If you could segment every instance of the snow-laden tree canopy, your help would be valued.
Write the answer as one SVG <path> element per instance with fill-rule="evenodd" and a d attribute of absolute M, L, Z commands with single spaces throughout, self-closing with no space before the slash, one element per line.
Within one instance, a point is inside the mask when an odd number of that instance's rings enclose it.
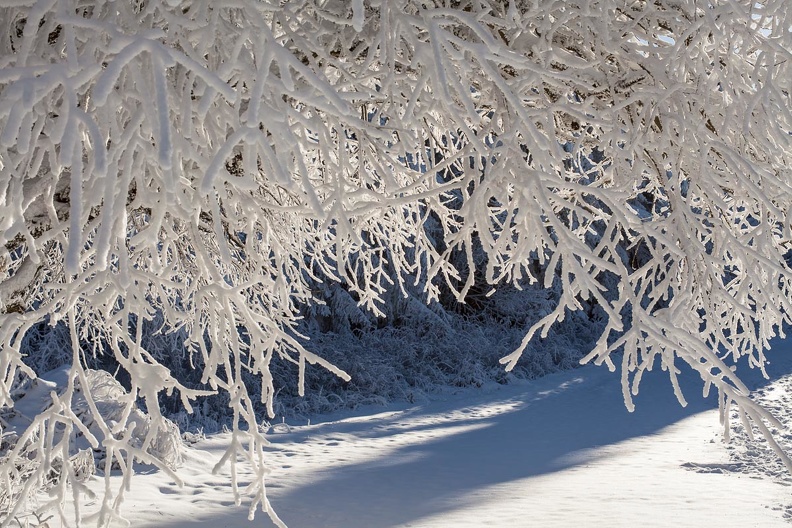
<path fill-rule="evenodd" d="M 185 405 L 207 391 L 228 391 L 236 437 L 225 464 L 243 457 L 258 470 L 259 480 L 246 491 L 265 508 L 263 444 L 242 371 L 259 373 L 269 405 L 275 389 L 268 366 L 275 355 L 297 363 L 302 382 L 307 362 L 347 375 L 315 354 L 295 330 L 300 306 L 314 301 L 314 280 L 341 280 L 363 306 L 377 313 L 386 290 L 419 284 L 430 301 L 449 287 L 462 302 L 480 272 L 491 286 L 559 281 L 563 293 L 557 309 L 527 330 L 524 345 L 589 300 L 607 313 L 607 326 L 585 360 L 621 369 L 624 398 L 629 407 L 643 374 L 655 366 L 667 371 L 679 399 L 677 369 L 690 367 L 719 392 L 722 412 L 733 402 L 765 431 L 772 418 L 747 399 L 747 390 L 731 368 L 744 355 L 751 367 L 763 368 L 763 351 L 792 313 L 789 264 L 792 193 L 792 6 L 788 0 L 340 1 L 7 0 L 0 3 L 0 408 L 13 408 L 15 383 L 37 376 L 24 362 L 19 343 L 30 328 L 41 321 L 69 324 L 74 354 L 67 385 L 2 454 L 0 482 L 21 492 L 11 497 L 9 523 L 24 494 L 49 481 L 56 503 L 81 484 L 70 464 L 77 435 L 107 449 L 106 466 L 129 470 L 135 458 L 171 469 L 149 448 L 163 424 L 157 396 L 177 390 Z M 142 322 L 157 314 L 164 320 L 163 331 L 184 330 L 192 353 L 202 358 L 204 391 L 185 388 L 142 345 Z M 123 415 L 104 421 L 91 395 L 83 357 L 110 352 L 132 379 Z M 143 400 L 152 422 L 141 444 L 126 433 L 136 400 Z M 78 389 L 97 419 L 97 428 L 85 429 L 72 408 Z M 106 521 L 124 493 L 108 491 L 98 520 Z M 520 360 L 524 346 L 502 360 L 508 370 Z"/>

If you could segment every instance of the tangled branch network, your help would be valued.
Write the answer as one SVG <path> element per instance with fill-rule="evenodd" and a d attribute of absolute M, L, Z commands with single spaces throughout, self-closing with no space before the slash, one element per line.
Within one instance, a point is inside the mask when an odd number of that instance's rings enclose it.
<path fill-rule="evenodd" d="M 775 419 L 750 400 L 733 367 L 744 356 L 751 367 L 763 368 L 767 344 L 790 320 L 790 209 L 792 205 L 792 4 L 786 0 L 568 0 L 546 1 L 428 0 L 168 1 L 0 0 L 0 408 L 12 413 L 17 387 L 38 374 L 26 363 L 20 342 L 40 322 L 69 325 L 73 354 L 65 386 L 19 435 L 0 448 L 0 487 L 6 490 L 3 526 L 10 524 L 27 496 L 47 485 L 53 505 L 81 492 L 79 439 L 105 452 L 106 491 L 96 520 L 102 525 L 117 516 L 124 489 L 111 490 L 109 475 L 117 467 L 130 479 L 134 461 L 151 463 L 180 477 L 154 444 L 170 426 L 159 410 L 158 396 L 177 390 L 186 409 L 201 395 L 222 390 L 229 396 L 234 439 L 221 464 L 252 463 L 258 479 L 237 496 L 249 495 L 251 516 L 260 505 L 280 525 L 266 498 L 264 444 L 243 372 L 259 374 L 270 414 L 275 388 L 269 366 L 275 357 L 294 362 L 303 385 L 307 362 L 349 376 L 312 352 L 296 330 L 301 307 L 316 301 L 314 281 L 340 281 L 369 311 L 380 312 L 385 291 L 420 284 L 429 302 L 449 288 L 462 303 L 480 273 L 489 285 L 561 284 L 558 308 L 528 329 L 522 346 L 502 361 L 511 370 L 528 344 L 587 300 L 600 306 L 608 322 L 585 361 L 621 368 L 624 399 L 629 408 L 644 373 L 658 365 L 668 373 L 680 403 L 685 401 L 676 379 L 681 368 L 693 368 L 718 394 L 725 423 L 735 402 L 742 420 L 756 423 L 791 469 L 767 430 Z M 165 331 L 183 331 L 191 354 L 201 359 L 203 389 L 184 387 L 143 345 L 142 322 L 158 315 Z M 103 415 L 85 357 L 110 353 L 132 381 L 112 420 Z M 135 428 L 138 400 L 149 412 L 144 434 L 130 434 Z M 86 428 L 77 409 L 89 409 L 95 425 Z"/>

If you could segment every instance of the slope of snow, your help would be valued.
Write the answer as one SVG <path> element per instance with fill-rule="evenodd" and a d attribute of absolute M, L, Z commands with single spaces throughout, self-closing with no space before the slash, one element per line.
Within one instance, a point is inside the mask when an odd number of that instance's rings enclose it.
<path fill-rule="evenodd" d="M 693 376 L 682 377 L 690 405 L 683 409 L 676 401 L 664 373 L 658 371 L 644 380 L 635 413 L 628 413 L 622 404 L 618 375 L 596 367 L 585 367 L 525 383 L 463 391 L 425 405 L 406 405 L 363 409 L 354 414 L 325 416 L 309 425 L 277 425 L 272 428 L 270 499 L 283 520 L 292 527 L 375 527 L 585 526 L 592 527 L 677 526 L 788 527 L 787 515 L 792 509 L 790 480 L 761 442 L 751 444 L 738 432 L 728 446 L 723 443 L 714 398 L 704 400 L 694 393 L 702 389 Z M 234 506 L 227 473 L 210 474 L 230 438 L 226 433 L 209 437 L 188 450 L 181 473 L 187 485 L 180 489 L 161 473 L 138 474 L 125 500 L 124 511 L 135 527 L 248 527 L 246 506 Z M 792 353 L 774 352 L 770 384 L 754 374 L 749 382 L 760 389 L 758 394 L 790 424 L 792 409 L 783 404 L 792 392 Z M 272 526 L 264 513 L 258 512 L 255 526 Z M 97 492 L 103 483 L 96 478 Z"/>

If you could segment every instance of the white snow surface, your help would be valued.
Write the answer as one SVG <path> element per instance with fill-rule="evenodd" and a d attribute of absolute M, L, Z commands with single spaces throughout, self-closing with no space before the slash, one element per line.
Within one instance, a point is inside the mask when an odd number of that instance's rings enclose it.
<path fill-rule="evenodd" d="M 725 444 L 713 397 L 702 399 L 700 382 L 688 372 L 681 378 L 689 405 L 683 409 L 674 398 L 666 373 L 657 370 L 643 380 L 635 413 L 628 413 L 621 400 L 619 375 L 598 367 L 585 367 L 522 383 L 462 391 L 422 404 L 370 408 L 313 419 L 310 424 L 279 424 L 271 428 L 269 497 L 277 513 L 291 527 L 534 527 L 606 527 L 667 526 L 788 527 L 792 504 L 790 479 L 760 439 L 751 444 L 739 431 Z M 259 510 L 254 523 L 247 521 L 247 506 L 234 506 L 227 470 L 213 476 L 211 470 L 226 448 L 231 435 L 217 433 L 187 449 L 181 473 L 186 484 L 180 489 L 161 472 L 137 474 L 125 499 L 123 512 L 135 527 L 270 527 L 272 522 Z M 749 375 L 749 382 L 785 423 L 792 423 L 790 405 L 779 405 L 792 391 L 792 342 L 778 343 L 769 370 L 772 381 Z M 98 492 L 103 480 L 93 477 Z"/>

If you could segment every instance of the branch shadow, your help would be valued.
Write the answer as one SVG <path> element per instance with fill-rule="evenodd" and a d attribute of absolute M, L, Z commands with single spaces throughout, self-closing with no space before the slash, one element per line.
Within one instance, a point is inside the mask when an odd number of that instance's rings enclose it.
<path fill-rule="evenodd" d="M 455 406 L 455 402 L 443 402 L 382 413 L 372 419 L 354 418 L 313 426 L 273 437 L 275 463 L 289 460 L 277 454 L 318 458 L 315 464 L 328 463 L 323 467 L 315 465 L 306 477 L 279 488 L 277 474 L 273 475 L 270 500 L 281 518 L 291 527 L 337 527 L 386 528 L 400 526 L 458 507 L 460 498 L 478 489 L 585 465 L 604 455 L 596 448 L 655 433 L 685 418 L 718 407 L 715 395 L 701 398 L 701 382 L 694 372 L 683 372 L 679 380 L 689 403 L 686 408 L 678 405 L 666 373 L 657 371 L 643 379 L 634 414 L 625 410 L 618 375 L 597 367 L 584 367 L 574 371 L 555 374 L 521 386 L 474 397 L 472 406 Z M 249 526 L 245 511 L 228 509 L 205 518 L 168 526 L 185 528 L 202 525 Z M 768 370 L 772 380 L 792 371 L 792 354 L 776 354 Z M 757 371 L 747 371 L 743 379 L 752 390 L 768 383 Z M 369 451 L 363 461 L 353 453 L 360 444 Z M 264 519 L 257 526 L 271 526 L 270 520 Z"/>

